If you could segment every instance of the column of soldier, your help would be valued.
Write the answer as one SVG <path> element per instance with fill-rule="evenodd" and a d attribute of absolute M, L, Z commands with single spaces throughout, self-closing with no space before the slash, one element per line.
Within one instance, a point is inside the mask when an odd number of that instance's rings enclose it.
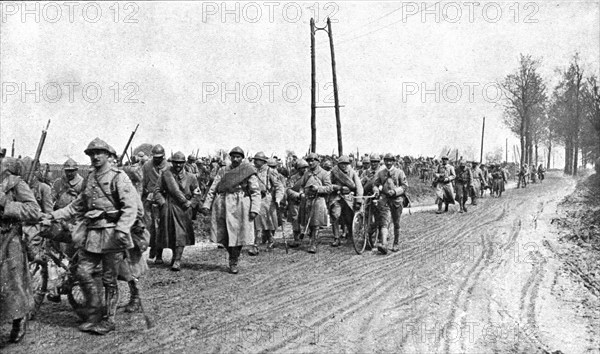
<path fill-rule="evenodd" d="M 149 247 L 149 258 L 156 264 L 164 264 L 163 251 L 166 247 L 172 251 L 170 270 L 180 271 L 184 247 L 195 244 L 193 221 L 198 211 L 210 218 L 210 239 L 228 252 L 230 273 L 237 274 L 242 247 L 247 245 L 249 256 L 259 255 L 259 243 L 267 244 L 267 249 L 273 249 L 275 230 L 283 224 L 283 215 L 291 223 L 293 232 L 292 248 L 300 247 L 304 238 L 308 238 L 308 253 L 316 253 L 320 230 L 331 224 L 333 236 L 332 247 L 338 247 L 351 231 L 354 212 L 361 208 L 364 194 L 379 198 L 375 212 L 379 238 L 373 247 L 381 254 L 399 250 L 400 232 L 400 214 L 409 203 L 406 171 L 412 174 L 414 166 L 389 152 L 382 158 L 375 154 L 355 162 L 353 156 L 323 157 L 311 152 L 301 160 L 294 156 L 283 166 L 277 158 L 268 158 L 262 151 L 249 158 L 240 147 L 232 148 L 227 164 L 222 159 L 202 160 L 177 152 L 167 159 L 162 145 L 154 145 L 149 158 L 141 151 L 130 165 L 118 168 L 116 150 L 97 137 L 84 150 L 91 160 L 91 168 L 78 172 L 78 164 L 70 158 L 63 165 L 64 176 L 48 186 L 38 171 L 29 186 L 20 177 L 24 169 L 19 160 L 1 155 L 1 180 L 4 193 L 0 194 L 2 258 L 1 278 L 9 280 L 2 287 L 0 315 L 14 320 L 9 342 L 18 342 L 23 338 L 33 302 L 27 262 L 39 256 L 45 230 L 56 230 L 49 226 L 60 224 L 59 231 L 70 233 L 71 244 L 52 244 L 70 256 L 77 255 L 76 274 L 86 301 L 85 321 L 78 327 L 81 331 L 102 334 L 114 331 L 118 296 L 117 278 L 127 282 L 131 293 L 125 312 L 141 310 L 139 278 L 148 268 L 143 254 Z M 470 167 L 461 159 L 456 170 L 444 156 L 441 162 L 432 161 L 432 181 L 436 194 L 439 213 L 448 212 L 448 205 L 458 201 L 460 212 L 467 212 L 466 201 L 470 195 L 473 205 L 487 186 L 499 197 L 508 178 L 507 168 L 494 165 L 480 169 L 475 162 Z M 59 303 L 58 284 L 50 284 L 48 299 Z M 100 290 L 93 274 L 101 267 L 104 301 L 99 298 Z M 388 227 L 392 223 L 394 228 L 394 241 L 388 242 Z"/>

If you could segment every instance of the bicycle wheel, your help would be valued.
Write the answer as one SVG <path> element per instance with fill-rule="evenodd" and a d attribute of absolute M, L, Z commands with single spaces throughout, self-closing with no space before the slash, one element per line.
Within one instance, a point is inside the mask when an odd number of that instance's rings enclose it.
<path fill-rule="evenodd" d="M 368 230 L 365 230 L 364 213 L 361 211 L 355 213 L 352 224 L 352 233 L 353 245 L 356 253 L 360 255 L 364 252 L 367 242 L 367 234 Z"/>
<path fill-rule="evenodd" d="M 80 286 L 78 281 L 73 281 L 69 286 L 68 293 L 67 291 L 67 296 L 69 303 L 74 310 L 77 315 L 83 320 L 87 320 L 87 313 L 85 304 L 85 298 L 82 290 Z"/>
<path fill-rule="evenodd" d="M 30 318 L 33 319 L 41 306 L 47 293 L 48 277 L 48 272 L 47 263 L 43 261 L 38 260 L 29 262 L 29 268 L 31 279 L 32 290 L 34 299 L 34 307 L 30 314 Z"/>

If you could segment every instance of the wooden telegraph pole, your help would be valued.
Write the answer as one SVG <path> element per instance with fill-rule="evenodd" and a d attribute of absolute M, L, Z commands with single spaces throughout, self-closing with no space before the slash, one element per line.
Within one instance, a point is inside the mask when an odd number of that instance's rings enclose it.
<path fill-rule="evenodd" d="M 483 154 L 484 140 L 485 122 L 485 117 L 483 117 L 482 135 L 481 142 L 480 160 L 480 163 L 482 163 Z"/>
<path fill-rule="evenodd" d="M 333 83 L 335 112 L 336 120 L 337 135 L 338 145 L 338 156 L 343 155 L 342 134 L 341 129 L 341 125 L 339 107 L 339 102 L 338 91 L 336 70 L 334 48 L 332 32 L 330 17 L 327 18 L 327 23 L 330 45 L 331 56 L 332 70 Z"/>
<path fill-rule="evenodd" d="M 329 18 L 327 20 L 327 27 L 320 28 L 315 25 L 314 19 L 311 18 L 310 24 L 311 30 L 311 143 L 310 148 L 312 153 L 316 151 L 316 108 L 335 108 L 336 123 L 338 146 L 338 153 L 341 157 L 343 151 L 341 125 L 340 113 L 339 108 L 344 106 L 340 106 L 339 101 L 335 58 L 331 22 Z M 319 30 L 323 30 L 327 32 L 329 37 L 331 55 L 334 98 L 334 106 L 316 106 L 316 79 L 315 44 L 315 33 Z"/>
<path fill-rule="evenodd" d="M 508 138 L 506 138 L 505 147 L 505 153 L 506 159 L 505 157 L 505 162 L 508 163 Z"/>
<path fill-rule="evenodd" d="M 315 35 L 316 27 L 315 29 L 314 19 L 311 18 L 310 22 L 311 34 L 311 143 L 309 151 L 312 152 L 316 152 L 316 72 L 315 49 Z"/>

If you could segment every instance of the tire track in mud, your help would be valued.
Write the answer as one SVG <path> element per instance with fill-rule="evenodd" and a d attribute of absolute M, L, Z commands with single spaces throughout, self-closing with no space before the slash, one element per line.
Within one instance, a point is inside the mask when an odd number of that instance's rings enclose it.
<path fill-rule="evenodd" d="M 144 280 L 143 291 L 147 311 L 154 312 L 153 317 L 158 326 L 140 335 L 141 314 L 126 316 L 120 312 L 117 317 L 118 329 L 115 334 L 103 337 L 79 336 L 93 345 L 93 351 L 114 351 L 116 342 L 120 351 L 135 352 L 185 351 L 194 348 L 203 352 L 288 352 L 341 351 L 356 352 L 382 350 L 370 344 L 394 344 L 397 353 L 410 344 L 411 332 L 397 332 L 399 322 L 420 323 L 429 319 L 450 322 L 458 320 L 471 309 L 470 301 L 480 286 L 483 275 L 496 271 L 507 260 L 489 261 L 496 251 L 508 250 L 516 244 L 522 227 L 519 221 L 531 198 L 530 192 L 516 193 L 511 192 L 500 198 L 484 198 L 477 207 L 470 207 L 467 214 L 450 213 L 439 215 L 425 212 L 401 217 L 401 252 L 379 257 L 369 252 L 360 256 L 354 254 L 351 243 L 342 248 L 330 248 L 325 242 L 331 238 L 330 232 L 322 232 L 318 255 L 312 257 L 303 250 L 291 249 L 288 256 L 278 249 L 279 253 L 251 258 L 243 252 L 240 276 L 224 274 L 227 258 L 224 250 L 201 251 L 184 261 L 184 271 L 177 275 L 151 267 L 150 274 L 160 273 L 157 278 Z M 253 329 L 272 324 L 283 327 L 289 324 L 292 331 L 266 341 L 257 340 Z M 480 246 L 474 257 L 467 260 L 452 253 L 469 242 Z M 538 295 L 535 280 L 524 295 L 524 312 L 530 317 L 535 307 L 528 299 Z M 228 338 L 230 326 L 236 335 L 241 330 L 250 330 L 250 339 Z M 74 342 L 58 343 L 56 349 L 65 351 L 78 350 Z M 509 234 L 489 233 L 480 234 L 482 229 L 498 229 L 510 226 Z M 340 342 L 331 341 L 339 328 L 347 329 Z M 448 352 L 449 343 L 440 341 L 437 347 Z M 497 237 L 504 241 L 501 247 L 493 247 Z M 318 331 L 316 346 L 309 343 L 315 337 L 312 331 Z M 447 298 L 448 290 L 457 289 L 453 297 Z M 441 298 L 450 300 L 450 307 L 443 301 L 434 302 Z M 346 346 L 344 337 L 353 339 Z M 389 316 L 381 320 L 381 314 Z"/>

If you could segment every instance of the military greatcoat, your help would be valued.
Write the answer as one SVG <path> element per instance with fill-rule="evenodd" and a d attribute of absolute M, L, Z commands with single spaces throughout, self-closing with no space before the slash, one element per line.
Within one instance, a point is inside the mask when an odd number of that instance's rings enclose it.
<path fill-rule="evenodd" d="M 284 192 L 284 188 L 279 177 L 277 170 L 271 168 L 264 164 L 261 169 L 257 170 L 257 176 L 262 198 L 260 213 L 255 220 L 255 230 L 276 230 L 278 226 L 278 219 L 276 203 L 280 204 L 283 198 Z"/>
<path fill-rule="evenodd" d="M 21 238 L 21 222 L 36 222 L 41 216 L 40 209 L 32 192 L 27 185 L 20 177 L 11 175 L 4 177 L 1 186 L 3 195 L 6 195 L 7 200 L 0 221 L 0 319 L 17 319 L 25 317 L 33 307 L 33 297 L 25 245 Z"/>
<path fill-rule="evenodd" d="M 328 213 L 326 199 L 333 190 L 330 177 L 330 173 L 326 171 L 319 166 L 318 166 L 313 170 L 307 170 L 302 177 L 300 183 L 305 193 L 307 199 L 306 203 L 305 218 L 309 226 L 318 227 L 322 227 L 327 226 L 327 221 Z M 316 186 L 316 192 L 311 194 L 308 187 L 313 185 Z"/>
<path fill-rule="evenodd" d="M 160 207 L 160 228 L 156 246 L 160 249 L 165 248 L 176 249 L 174 248 L 195 244 L 195 240 L 191 215 L 191 208 L 184 209 L 184 204 L 192 199 L 193 193 L 198 187 L 198 182 L 195 176 L 183 170 L 178 175 L 172 168 L 162 173 L 156 186 L 154 194 L 157 201 Z"/>
<path fill-rule="evenodd" d="M 210 240 L 214 242 L 222 244 L 229 247 L 248 245 L 253 245 L 255 237 L 254 226 L 254 222 L 250 218 L 250 212 L 259 214 L 261 206 L 261 197 L 259 183 L 255 173 L 246 178 L 233 188 L 226 192 L 217 192 L 217 188 L 225 173 L 232 171 L 231 166 L 225 166 L 218 171 L 205 199 L 203 206 L 205 208 L 211 209 L 211 227 Z"/>

